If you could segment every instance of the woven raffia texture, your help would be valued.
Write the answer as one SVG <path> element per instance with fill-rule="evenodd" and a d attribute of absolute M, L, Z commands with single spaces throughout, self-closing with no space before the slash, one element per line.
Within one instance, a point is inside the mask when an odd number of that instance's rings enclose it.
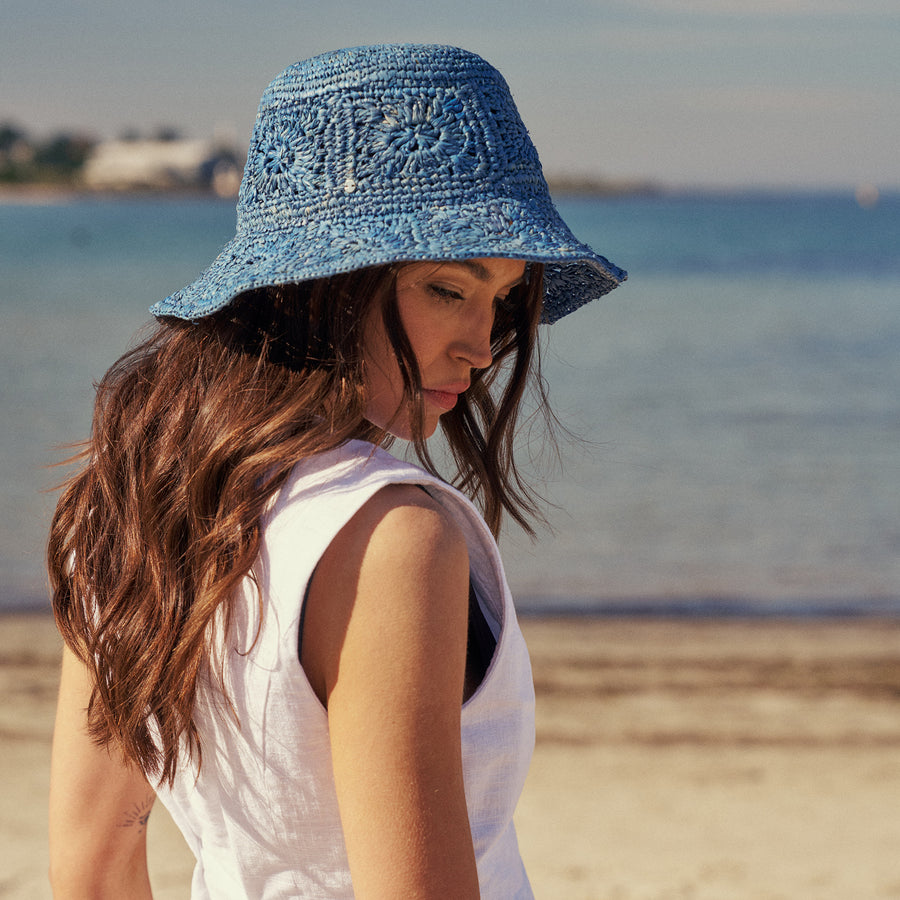
<path fill-rule="evenodd" d="M 480 257 L 513 258 L 546 262 L 544 321 L 553 321 L 616 287 L 627 275 L 576 239 L 561 219 L 551 201 L 538 156 L 501 75 L 480 57 L 454 47 L 388 45 L 342 50 L 294 64 L 271 83 L 261 101 L 238 200 L 236 236 L 194 283 L 152 308 L 153 314 L 197 318 L 221 308 L 240 292 L 257 286 L 305 280 L 378 264 L 409 260 L 447 260 Z"/>

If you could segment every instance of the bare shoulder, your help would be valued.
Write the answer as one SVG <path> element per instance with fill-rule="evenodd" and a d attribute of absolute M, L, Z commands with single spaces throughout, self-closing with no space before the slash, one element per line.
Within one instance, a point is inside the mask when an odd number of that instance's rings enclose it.
<path fill-rule="evenodd" d="M 348 673 L 348 651 L 363 649 L 360 659 L 370 652 L 381 673 L 386 673 L 384 649 L 389 646 L 410 653 L 458 642 L 464 651 L 468 595 L 468 553 L 463 532 L 443 506 L 417 486 L 400 484 L 385 486 L 369 499 L 337 534 L 319 561 L 307 598 L 301 661 L 314 688 L 325 706 L 341 672 Z M 399 661 L 401 654 L 396 649 L 392 658 Z"/>
<path fill-rule="evenodd" d="M 366 502 L 336 537 L 334 544 L 343 549 L 349 549 L 361 542 L 371 544 L 374 540 L 379 548 L 403 554 L 414 550 L 418 556 L 432 548 L 439 551 L 450 552 L 465 548 L 465 540 L 462 531 L 444 507 L 419 486 L 411 484 L 392 484 L 381 489 Z"/>
<path fill-rule="evenodd" d="M 461 529 L 442 505 L 416 485 L 397 484 L 384 487 L 366 502 L 336 536 L 322 558 L 320 568 L 324 576 L 331 575 L 335 587 L 343 585 L 346 600 L 358 600 L 360 595 L 373 590 L 384 596 L 397 595 L 419 597 L 417 604 L 421 607 L 421 592 L 429 582 L 449 578 L 452 584 L 461 574 L 468 578 L 468 556 L 465 539 Z"/>

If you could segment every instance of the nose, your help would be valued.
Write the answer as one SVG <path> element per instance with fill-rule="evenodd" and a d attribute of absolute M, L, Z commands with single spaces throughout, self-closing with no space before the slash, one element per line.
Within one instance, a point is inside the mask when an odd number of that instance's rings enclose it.
<path fill-rule="evenodd" d="M 492 364 L 493 358 L 491 346 L 491 335 L 494 317 L 492 306 L 490 312 L 471 320 L 464 333 L 460 335 L 456 343 L 455 350 L 456 357 L 466 362 L 471 368 L 480 369 L 486 369 Z"/>

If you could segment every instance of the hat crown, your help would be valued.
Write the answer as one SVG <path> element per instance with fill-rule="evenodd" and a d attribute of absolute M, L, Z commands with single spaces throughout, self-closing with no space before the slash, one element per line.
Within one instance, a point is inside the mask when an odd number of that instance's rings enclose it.
<path fill-rule="evenodd" d="M 290 228 L 327 210 L 392 213 L 420 206 L 462 202 L 484 196 L 524 198 L 548 192 L 536 152 L 501 74 L 480 57 L 458 48 L 424 45 L 383 45 L 331 52 L 290 66 L 270 84 L 261 101 L 239 196 L 238 232 Z"/>

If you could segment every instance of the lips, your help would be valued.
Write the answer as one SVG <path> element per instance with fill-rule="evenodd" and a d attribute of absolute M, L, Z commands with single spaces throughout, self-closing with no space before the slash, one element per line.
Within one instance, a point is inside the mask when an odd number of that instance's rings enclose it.
<path fill-rule="evenodd" d="M 422 389 L 423 397 L 434 405 L 446 411 L 453 409 L 457 402 L 458 396 L 468 388 L 468 382 L 441 386 L 440 388 L 428 389 Z"/>
<path fill-rule="evenodd" d="M 439 407 L 447 411 L 452 410 L 456 404 L 458 399 L 458 392 L 439 390 L 423 389 L 423 394 L 424 398 Z"/>

